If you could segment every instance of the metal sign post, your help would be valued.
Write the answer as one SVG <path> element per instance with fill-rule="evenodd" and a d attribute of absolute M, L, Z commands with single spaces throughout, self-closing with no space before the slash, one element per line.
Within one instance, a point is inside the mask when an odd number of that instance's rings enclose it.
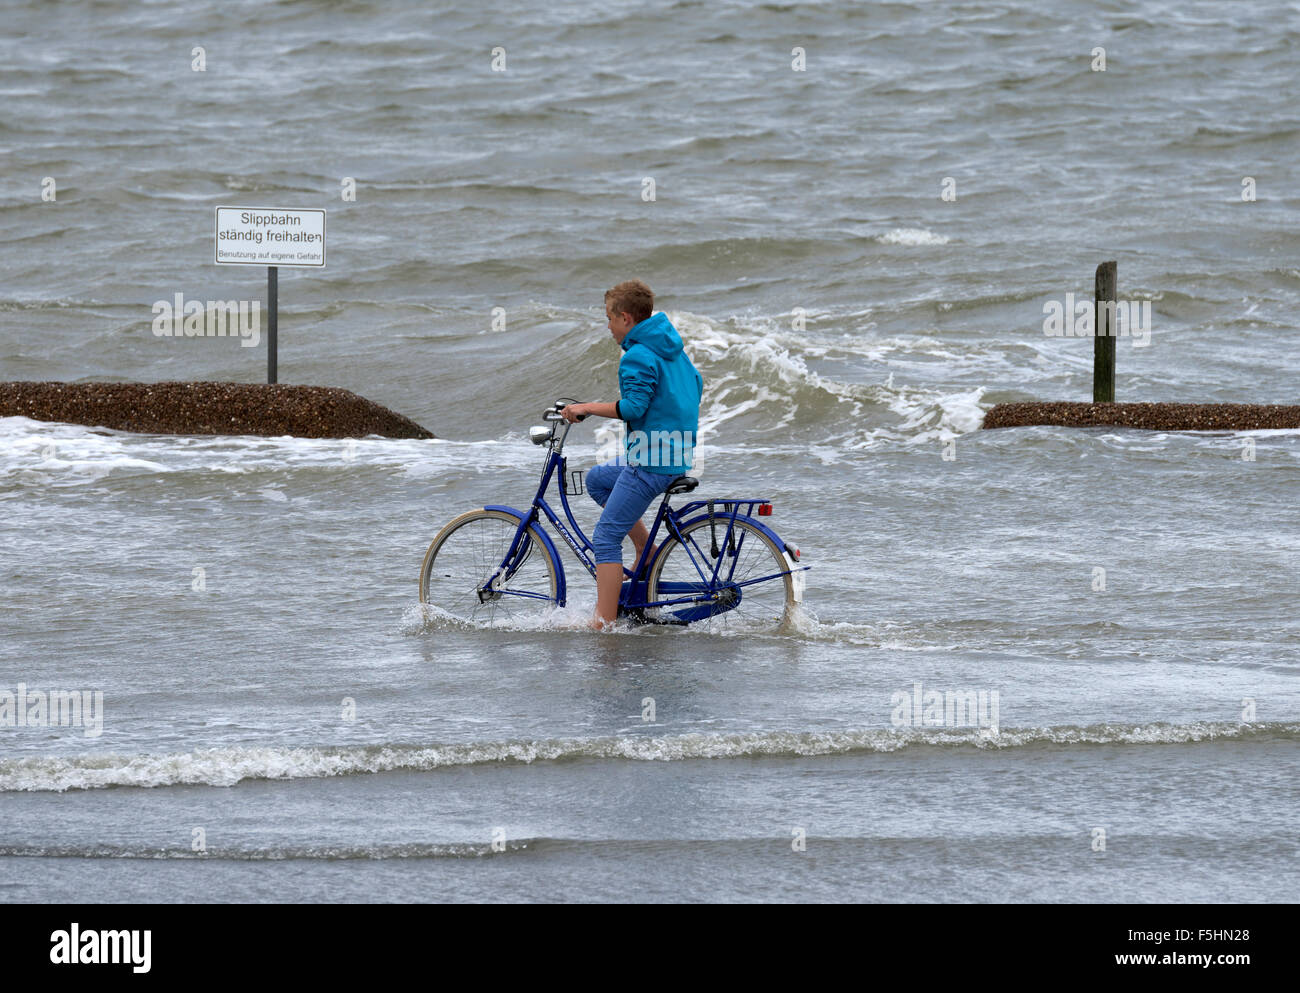
<path fill-rule="evenodd" d="M 278 268 L 270 265 L 267 270 L 268 288 L 268 364 L 267 381 L 269 385 L 277 382 L 277 328 L 278 306 Z"/>

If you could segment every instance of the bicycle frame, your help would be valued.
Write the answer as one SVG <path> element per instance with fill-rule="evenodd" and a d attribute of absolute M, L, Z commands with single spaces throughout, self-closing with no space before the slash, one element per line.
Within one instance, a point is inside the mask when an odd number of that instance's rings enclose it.
<path fill-rule="evenodd" d="M 679 508 L 671 508 L 667 492 L 661 500 L 645 548 L 652 547 L 661 527 L 681 544 L 699 576 L 700 583 L 660 583 L 660 589 L 670 597 L 652 602 L 646 599 L 650 562 L 643 553 L 631 570 L 623 566 L 624 581 L 618 605 L 626 611 L 640 611 L 652 608 L 687 608 L 674 612 L 680 621 L 687 623 L 734 608 L 743 596 L 742 588 L 793 574 L 798 576 L 796 601 L 801 598 L 803 572 L 811 567 L 797 564 L 790 546 L 754 516 L 754 508 L 771 502 L 762 498 L 690 501 Z M 499 594 L 550 600 L 545 594 L 504 588 L 528 556 L 525 532 L 531 533 L 551 557 L 556 571 L 556 602 L 560 607 L 566 604 L 567 590 L 563 564 L 553 541 L 541 525 L 543 515 L 595 580 L 594 548 L 573 515 L 565 485 L 567 462 L 562 450 L 571 424 L 563 419 L 558 404 L 544 413 L 544 419 L 553 423 L 548 437 L 534 436 L 548 446 L 539 484 L 527 513 L 506 505 L 485 505 L 485 509 L 505 512 L 520 517 L 520 524 L 500 565 L 478 591 L 480 601 Z M 790 569 L 734 583 L 731 576 L 746 535 L 735 526 L 740 520 L 762 531 L 784 553 Z M 717 528 L 711 528 L 714 555 L 710 556 L 684 530 L 702 519 L 717 522 Z M 567 527 L 545 496 L 554 478 Z M 729 555 L 719 554 L 719 530 Z M 731 558 L 731 569 L 723 576 L 724 559 Z M 707 513 L 689 516 L 704 507 Z M 715 513 L 716 506 L 722 506 L 722 514 Z"/>

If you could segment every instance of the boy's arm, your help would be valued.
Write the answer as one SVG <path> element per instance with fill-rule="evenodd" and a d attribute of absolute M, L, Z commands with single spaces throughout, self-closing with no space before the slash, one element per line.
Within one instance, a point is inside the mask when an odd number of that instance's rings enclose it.
<path fill-rule="evenodd" d="M 617 416 L 628 422 L 635 421 L 644 416 L 657 391 L 658 383 L 658 367 L 650 350 L 640 345 L 635 345 L 626 352 L 619 364 L 619 381 L 621 397 L 616 406 Z"/>
<path fill-rule="evenodd" d="M 658 380 L 657 370 L 653 360 L 648 360 L 640 353 L 643 349 L 633 348 L 628 351 L 620 362 L 619 373 L 621 399 L 615 403 L 593 403 L 573 404 L 564 408 L 563 414 L 568 421 L 575 421 L 577 417 L 591 414 L 630 421 L 643 416 L 656 391 Z"/>
<path fill-rule="evenodd" d="M 574 422 L 581 416 L 593 415 L 612 418 L 618 418 L 617 403 L 598 402 L 569 404 L 561 412 L 567 421 Z"/>

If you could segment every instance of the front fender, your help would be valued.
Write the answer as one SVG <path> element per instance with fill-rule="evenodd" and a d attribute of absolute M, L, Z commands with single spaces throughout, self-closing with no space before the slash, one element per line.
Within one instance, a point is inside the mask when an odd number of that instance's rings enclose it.
<path fill-rule="evenodd" d="M 566 602 L 566 582 L 563 564 L 556 547 L 547 532 L 538 526 L 538 522 L 532 521 L 529 527 L 531 533 L 539 540 L 550 556 L 556 570 L 556 592 L 558 606 L 563 607 Z M 524 512 L 506 505 L 485 505 L 484 510 L 496 511 L 508 513 L 522 520 L 527 516 Z"/>

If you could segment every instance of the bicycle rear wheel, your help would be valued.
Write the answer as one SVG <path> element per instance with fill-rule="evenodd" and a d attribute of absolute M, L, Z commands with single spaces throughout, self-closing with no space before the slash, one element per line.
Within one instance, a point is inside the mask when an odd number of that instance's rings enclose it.
<path fill-rule="evenodd" d="M 712 527 L 706 518 L 682 528 L 683 543 L 674 538 L 667 540 L 652 565 L 647 584 L 647 599 L 652 602 L 690 596 L 694 593 L 713 592 L 717 612 L 691 623 L 722 632 L 768 632 L 780 629 L 789 619 L 796 602 L 791 576 L 787 574 L 750 585 L 738 586 L 746 581 L 787 571 L 790 567 L 783 553 L 758 526 L 737 518 L 732 535 L 734 551 L 727 544 L 727 519 L 717 518 Z M 687 604 L 658 608 L 661 619 L 702 608 L 698 605 Z M 716 560 L 711 553 L 715 534 L 721 560 L 716 588 L 708 586 Z"/>
<path fill-rule="evenodd" d="M 491 593 L 479 594 L 501 566 L 520 523 L 520 517 L 500 511 L 480 509 L 464 513 L 447 524 L 434 539 L 426 553 L 420 575 L 420 601 L 463 621 L 488 624 L 538 616 L 556 605 L 557 595 L 557 567 L 546 547 L 529 531 L 513 572 L 499 578 Z"/>

